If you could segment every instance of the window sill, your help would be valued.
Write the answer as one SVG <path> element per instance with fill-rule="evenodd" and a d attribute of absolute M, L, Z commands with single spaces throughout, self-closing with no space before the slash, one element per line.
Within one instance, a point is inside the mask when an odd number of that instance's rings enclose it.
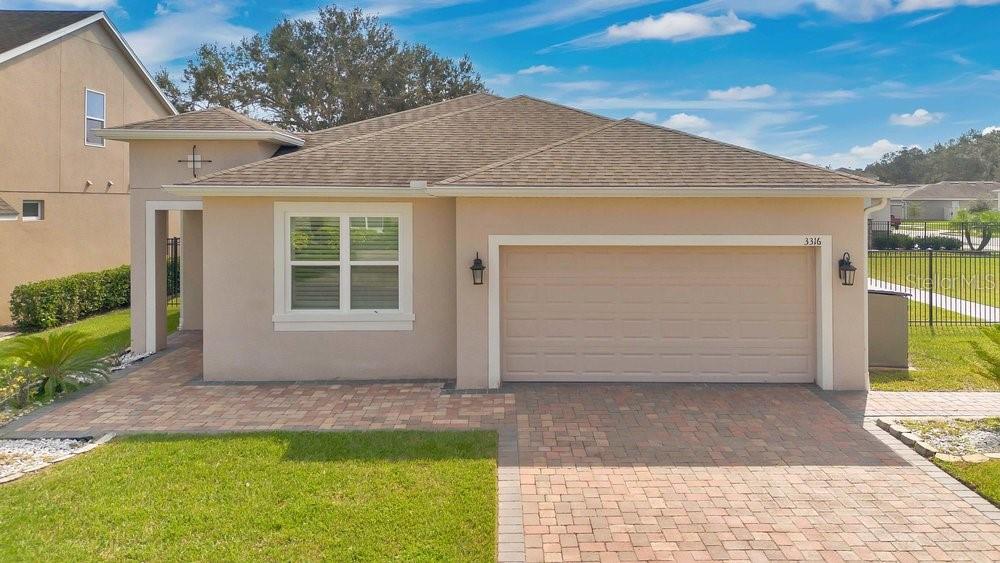
<path fill-rule="evenodd" d="M 275 332 L 321 332 L 344 331 L 413 331 L 414 314 L 395 313 L 344 313 L 340 314 L 322 313 L 280 313 L 273 316 L 273 324 Z"/>

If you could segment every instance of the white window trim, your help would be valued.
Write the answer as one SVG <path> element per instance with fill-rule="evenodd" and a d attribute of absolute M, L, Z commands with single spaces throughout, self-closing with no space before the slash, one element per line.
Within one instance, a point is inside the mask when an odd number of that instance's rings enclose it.
<path fill-rule="evenodd" d="M 674 246 L 701 247 L 705 246 L 742 247 L 750 246 L 809 247 L 816 250 L 816 296 L 817 350 L 816 383 L 821 389 L 834 389 L 833 348 L 833 312 L 832 297 L 835 272 L 831 236 L 823 234 L 803 234 L 799 235 L 489 235 L 487 271 L 488 277 L 488 386 L 492 389 L 499 388 L 501 381 L 500 357 L 501 351 L 500 327 L 501 323 L 500 290 L 501 267 L 500 251 L 503 246 Z"/>
<path fill-rule="evenodd" d="M 275 331 L 409 331 L 413 329 L 413 276 L 412 203 L 366 203 L 280 202 L 274 204 L 274 314 L 272 319 Z M 399 310 L 325 310 L 307 311 L 291 309 L 290 258 L 289 254 L 290 220 L 292 216 L 309 216 L 313 217 L 332 216 L 344 217 L 355 216 L 393 216 L 399 218 Z M 350 303 L 350 269 L 341 267 L 341 303 Z M 341 221 L 341 253 L 349 253 L 349 221 Z"/>
<path fill-rule="evenodd" d="M 32 222 L 43 221 L 45 217 L 45 200 L 30 200 L 26 199 L 21 201 L 21 220 L 25 222 Z M 28 216 L 24 214 L 24 203 L 38 203 L 39 212 L 38 216 Z"/>
<path fill-rule="evenodd" d="M 106 139 L 99 137 L 101 140 L 99 144 L 91 143 L 87 141 L 87 121 L 91 119 L 102 122 L 100 129 L 104 129 L 106 127 L 107 107 L 107 95 L 103 92 L 98 91 L 93 89 L 85 88 L 84 109 L 84 137 L 85 145 L 88 146 L 102 148 L 106 147 Z M 105 116 L 104 118 L 99 118 L 90 116 L 87 109 L 87 101 L 88 93 L 100 94 L 102 96 Z"/>

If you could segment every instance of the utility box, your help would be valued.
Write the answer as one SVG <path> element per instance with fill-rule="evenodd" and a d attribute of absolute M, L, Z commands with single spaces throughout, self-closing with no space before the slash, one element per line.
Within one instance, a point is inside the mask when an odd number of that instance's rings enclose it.
<path fill-rule="evenodd" d="M 908 357 L 908 304 L 909 294 L 899 292 L 876 290 L 868 290 L 869 305 L 868 318 L 868 357 L 870 367 L 898 368 L 905 369 L 909 368 Z"/>

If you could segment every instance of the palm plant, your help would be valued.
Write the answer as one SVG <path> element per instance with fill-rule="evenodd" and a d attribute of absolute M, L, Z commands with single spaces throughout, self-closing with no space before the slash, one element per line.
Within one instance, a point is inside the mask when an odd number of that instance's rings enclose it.
<path fill-rule="evenodd" d="M 991 380 L 1000 382 L 1000 325 L 991 325 L 981 329 L 982 333 L 988 342 L 987 344 L 976 342 L 978 341 L 970 341 L 973 352 L 978 361 L 972 362 L 973 370 L 976 373 Z"/>
<path fill-rule="evenodd" d="M 58 391 L 71 391 L 79 388 L 80 383 L 88 383 L 98 380 L 109 380 L 110 366 L 106 359 L 94 350 L 94 343 L 81 332 L 68 330 L 36 336 L 30 336 L 19 339 L 10 346 L 9 355 L 38 377 L 41 381 L 43 397 L 50 398 Z"/>

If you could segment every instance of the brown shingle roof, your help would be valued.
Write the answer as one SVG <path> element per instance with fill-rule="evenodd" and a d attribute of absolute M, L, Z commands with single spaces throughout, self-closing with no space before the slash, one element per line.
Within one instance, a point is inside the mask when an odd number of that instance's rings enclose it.
<path fill-rule="evenodd" d="M 818 187 L 880 185 L 876 180 L 833 171 L 744 148 L 625 118 L 551 145 L 444 180 L 440 185 L 515 187 L 659 187 L 665 188 L 754 186 Z"/>
<path fill-rule="evenodd" d="M 608 122 L 607 118 L 524 96 L 502 99 L 351 138 L 318 146 L 282 156 L 245 165 L 204 177 L 193 184 L 236 186 L 332 186 L 355 187 L 408 187 L 411 181 L 420 180 L 432 183 L 572 136 Z"/>
<path fill-rule="evenodd" d="M 7 202 L 0 197 L 0 217 L 7 217 L 14 216 L 14 217 L 18 216 L 18 212 Z"/>
<path fill-rule="evenodd" d="M 82 20 L 99 13 L 99 11 L 47 11 L 25 10 L 0 10 L 0 54 L 40 38 Z"/>
<path fill-rule="evenodd" d="M 107 129 L 112 130 L 201 131 L 283 131 L 266 123 L 251 118 L 229 109 L 221 107 L 215 107 L 207 109 L 189 112 L 176 115 L 128 124 Z"/>
<path fill-rule="evenodd" d="M 909 192 L 903 199 L 908 200 L 957 200 L 968 199 L 973 200 L 984 199 L 993 200 L 997 198 L 996 190 L 1000 190 L 1000 182 L 990 181 L 943 181 L 937 183 L 922 185 Z"/>
<path fill-rule="evenodd" d="M 401 125 L 460 110 L 476 107 L 502 99 L 501 97 L 486 93 L 476 93 L 444 101 L 357 122 L 334 127 L 312 132 L 303 132 L 298 135 L 306 141 L 304 148 L 309 148 L 316 145 L 334 142 Z"/>

